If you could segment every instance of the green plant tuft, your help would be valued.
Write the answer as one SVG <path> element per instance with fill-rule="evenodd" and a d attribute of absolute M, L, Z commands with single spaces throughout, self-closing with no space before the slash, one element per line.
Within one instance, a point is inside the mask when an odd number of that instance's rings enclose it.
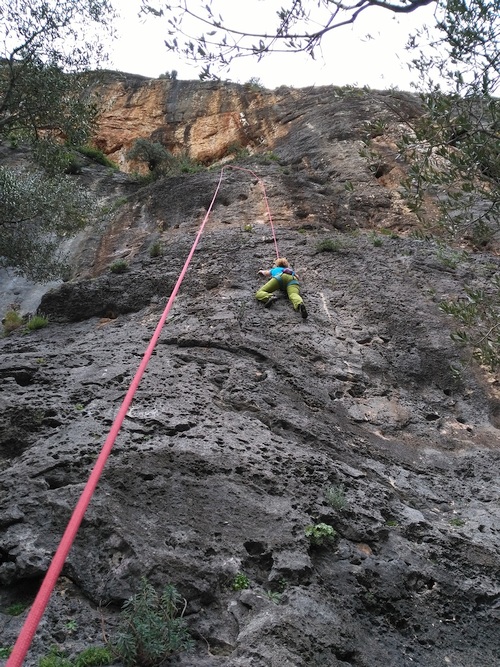
<path fill-rule="evenodd" d="M 319 242 L 316 246 L 316 253 L 327 252 L 337 252 L 341 250 L 342 246 L 341 241 L 334 239 L 326 239 Z"/>
<path fill-rule="evenodd" d="M 128 265 L 126 261 L 121 259 L 117 260 L 111 264 L 109 268 L 112 273 L 119 274 L 125 273 L 128 269 Z"/>
<path fill-rule="evenodd" d="M 373 231 L 370 235 L 372 243 L 374 247 L 381 247 L 383 243 L 382 239 L 374 232 Z"/>
<path fill-rule="evenodd" d="M 275 604 L 279 604 L 280 603 L 282 594 L 276 591 L 272 591 L 270 590 L 266 592 L 267 598 Z"/>
<path fill-rule="evenodd" d="M 146 163 L 148 167 L 149 174 L 143 178 L 139 178 L 139 181 L 145 184 L 165 176 L 174 176 L 186 173 L 197 173 L 205 168 L 185 154 L 175 155 L 168 151 L 160 142 L 152 142 L 150 139 L 138 138 L 127 154 L 128 159 Z"/>
<path fill-rule="evenodd" d="M 50 652 L 39 660 L 39 667 L 72 667 L 72 663 L 66 656 L 64 652 L 59 648 L 59 647 L 55 646 L 50 649 Z"/>
<path fill-rule="evenodd" d="M 121 626 L 118 636 L 115 641 L 110 643 L 110 648 L 120 659 L 126 667 L 137 665 L 144 667 L 155 667 L 163 663 L 171 655 L 190 648 L 192 644 L 182 614 L 178 614 L 182 599 L 173 585 L 166 586 L 162 594 L 158 594 L 154 588 L 146 579 L 142 577 L 139 592 L 124 603 L 121 614 Z"/>
<path fill-rule="evenodd" d="M 111 160 L 100 150 L 96 148 L 91 146 L 86 145 L 77 147 L 78 152 L 84 155 L 93 161 L 104 166 L 112 168 L 114 170 L 118 170 L 119 168 L 117 164 Z"/>
<path fill-rule="evenodd" d="M 71 633 L 75 632 L 78 628 L 78 624 L 76 620 L 75 619 L 71 619 L 66 623 L 65 627 L 67 631 Z"/>
<path fill-rule="evenodd" d="M 250 587 L 250 583 L 249 579 L 247 575 L 243 573 L 238 573 L 234 578 L 231 585 L 231 588 L 236 591 L 247 589 Z"/>
<path fill-rule="evenodd" d="M 343 484 L 338 486 L 332 486 L 328 487 L 325 491 L 325 496 L 328 503 L 334 508 L 338 510 L 343 509 L 347 503 L 346 499 Z"/>
<path fill-rule="evenodd" d="M 90 647 L 81 652 L 74 661 L 74 667 L 93 667 L 105 665 L 111 665 L 114 661 L 113 653 L 107 647 Z"/>
<path fill-rule="evenodd" d="M 392 230 L 390 229 L 385 228 L 381 228 L 379 231 L 380 235 L 387 236 L 392 239 L 398 239 L 399 235 Z"/>
<path fill-rule="evenodd" d="M 261 91 L 265 89 L 265 88 L 261 81 L 258 77 L 252 77 L 244 84 L 246 89 L 255 92 Z"/>
<path fill-rule="evenodd" d="M 27 330 L 32 331 L 37 330 L 43 328 L 48 325 L 48 320 L 45 316 L 39 315 L 35 315 L 30 317 L 27 324 Z"/>
<path fill-rule="evenodd" d="M 236 159 L 242 159 L 246 157 L 250 154 L 249 150 L 238 142 L 231 142 L 227 147 L 226 151 L 228 155 L 234 155 Z"/>
<path fill-rule="evenodd" d="M 151 258 L 155 258 L 163 255 L 163 248 L 160 242 L 156 241 L 151 245 L 149 250 L 149 254 Z"/>
<path fill-rule="evenodd" d="M 326 543 L 332 542 L 336 536 L 336 532 L 332 526 L 324 523 L 320 523 L 316 524 L 310 525 L 305 528 L 305 534 L 313 545 L 320 546 Z"/>
<path fill-rule="evenodd" d="M 5 611 L 6 614 L 12 616 L 17 616 L 24 612 L 25 610 L 29 605 L 29 603 L 23 602 L 17 602 L 19 603 L 14 603 L 9 606 Z"/>
<path fill-rule="evenodd" d="M 466 522 L 463 519 L 459 518 L 452 518 L 454 519 L 450 519 L 449 524 L 455 527 L 460 527 L 464 526 Z"/>
<path fill-rule="evenodd" d="M 17 310 L 9 310 L 5 315 L 2 321 L 4 329 L 4 334 L 7 335 L 19 328 L 23 325 L 23 319 Z"/>
<path fill-rule="evenodd" d="M 166 72 L 162 74 L 160 74 L 159 79 L 165 79 L 175 81 L 177 80 L 178 74 L 177 70 L 172 70 Z"/>

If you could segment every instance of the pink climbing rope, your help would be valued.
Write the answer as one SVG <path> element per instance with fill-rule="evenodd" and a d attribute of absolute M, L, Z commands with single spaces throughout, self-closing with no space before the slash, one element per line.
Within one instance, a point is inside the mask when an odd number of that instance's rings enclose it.
<path fill-rule="evenodd" d="M 166 306 L 135 375 L 131 383 L 84 489 L 76 506 L 34 601 L 7 662 L 5 667 L 21 667 L 61 571 L 97 485 L 115 441 L 152 354 L 200 239 L 212 209 L 221 185 L 225 167 L 221 171 L 219 180 L 212 200 Z M 261 179 L 252 170 L 231 166 L 231 168 L 249 172 L 255 176 L 263 186 L 267 210 L 272 230 L 277 257 L 278 251 L 273 223 L 264 185 Z"/>
<path fill-rule="evenodd" d="M 249 169 L 244 168 L 231 165 L 228 165 L 222 169 L 222 173 L 226 167 L 227 168 L 244 171 L 251 174 L 258 180 L 261 185 L 263 190 L 263 194 L 266 206 L 266 209 L 273 236 L 273 241 L 275 249 L 276 257 L 279 258 L 279 254 L 275 230 L 272 217 L 270 208 L 264 183 L 263 181 L 256 173 Z"/>

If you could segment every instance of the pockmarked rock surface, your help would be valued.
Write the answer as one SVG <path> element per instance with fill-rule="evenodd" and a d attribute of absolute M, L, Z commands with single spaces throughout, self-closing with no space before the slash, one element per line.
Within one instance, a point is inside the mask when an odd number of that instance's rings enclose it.
<path fill-rule="evenodd" d="M 145 577 L 159 589 L 172 582 L 187 601 L 185 616 L 195 647 L 172 658 L 168 664 L 190 667 L 422 666 L 493 667 L 500 663 L 499 431 L 498 380 L 471 362 L 449 336 L 454 324 L 439 307 L 440 300 L 461 293 L 464 284 L 487 285 L 499 270 L 498 256 L 465 252 L 455 268 L 444 262 L 441 245 L 411 237 L 415 221 L 405 207 L 393 179 L 383 183 L 359 152 L 366 121 L 387 113 L 389 95 L 359 92 L 341 100 L 333 88 L 290 93 L 294 100 L 275 110 L 276 133 L 272 146 L 212 170 L 128 188 L 127 198 L 96 237 L 93 231 L 74 248 L 74 278 L 44 293 L 38 309 L 49 317 L 49 326 L 26 335 L 15 333 L 0 340 L 0 468 L 0 645 L 13 645 L 27 612 L 15 617 L 7 612 L 12 603 L 32 601 L 159 322 L 207 213 L 208 219 L 26 659 L 31 667 L 57 643 L 71 656 L 89 645 L 99 645 L 116 630 L 121 606 Z M 277 252 L 289 258 L 299 275 L 309 317 L 303 321 L 283 296 L 268 310 L 256 302 L 257 270 L 271 266 Z M 335 532 L 333 540 L 317 546 L 306 536 L 307 527 L 327 523 Z M 119 257 L 128 261 L 125 274 L 111 274 L 108 266 Z M 388 151 L 385 174 L 405 167 Z M 232 588 L 238 573 L 249 578 L 246 590 Z M 153 242 L 161 244 L 160 256 L 150 256 Z M 415 113 L 408 97 L 395 95 Z"/>

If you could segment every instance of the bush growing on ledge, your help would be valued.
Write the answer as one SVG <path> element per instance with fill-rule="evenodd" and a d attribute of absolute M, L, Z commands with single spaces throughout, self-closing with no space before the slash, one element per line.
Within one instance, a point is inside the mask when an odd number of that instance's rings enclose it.
<path fill-rule="evenodd" d="M 8 335 L 23 325 L 23 319 L 19 313 L 15 310 L 9 310 L 5 315 L 2 322 L 4 329 L 4 335 Z"/>
<path fill-rule="evenodd" d="M 191 647 L 192 643 L 182 617 L 183 612 L 179 615 L 179 610 L 182 598 L 173 585 L 166 586 L 162 594 L 158 594 L 154 588 L 146 579 L 142 577 L 139 592 L 124 603 L 121 615 L 121 626 L 117 639 L 109 645 L 111 649 L 127 667 L 138 665 L 142 667 L 156 667 L 164 662 L 170 656 Z"/>
<path fill-rule="evenodd" d="M 323 523 L 320 523 L 312 525 L 306 527 L 305 532 L 306 537 L 308 537 L 311 543 L 316 546 L 321 546 L 326 543 L 332 542 L 336 536 L 336 532 L 333 527 L 327 524 Z"/>
<path fill-rule="evenodd" d="M 327 252 L 337 252 L 342 249 L 342 245 L 340 241 L 336 239 L 325 239 L 321 241 L 316 245 L 316 253 Z"/>
<path fill-rule="evenodd" d="M 116 260 L 115 262 L 110 265 L 110 271 L 113 273 L 119 274 L 124 273 L 128 270 L 128 265 L 126 261 L 124 260 Z"/>
<path fill-rule="evenodd" d="M 149 254 L 151 258 L 155 258 L 160 256 L 163 255 L 163 248 L 160 242 L 158 241 L 151 245 L 149 250 Z"/>

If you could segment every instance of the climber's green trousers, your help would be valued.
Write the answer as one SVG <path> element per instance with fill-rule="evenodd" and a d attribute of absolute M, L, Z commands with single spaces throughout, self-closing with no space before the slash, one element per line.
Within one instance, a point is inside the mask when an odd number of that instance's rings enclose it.
<path fill-rule="evenodd" d="M 256 299 L 265 303 L 268 301 L 272 293 L 281 288 L 283 292 L 286 291 L 287 295 L 296 311 L 298 307 L 303 301 L 299 292 L 299 285 L 296 280 L 292 275 L 282 274 L 280 278 L 281 285 L 277 278 L 272 278 L 256 292 Z M 290 282 L 295 283 L 290 285 Z"/>

